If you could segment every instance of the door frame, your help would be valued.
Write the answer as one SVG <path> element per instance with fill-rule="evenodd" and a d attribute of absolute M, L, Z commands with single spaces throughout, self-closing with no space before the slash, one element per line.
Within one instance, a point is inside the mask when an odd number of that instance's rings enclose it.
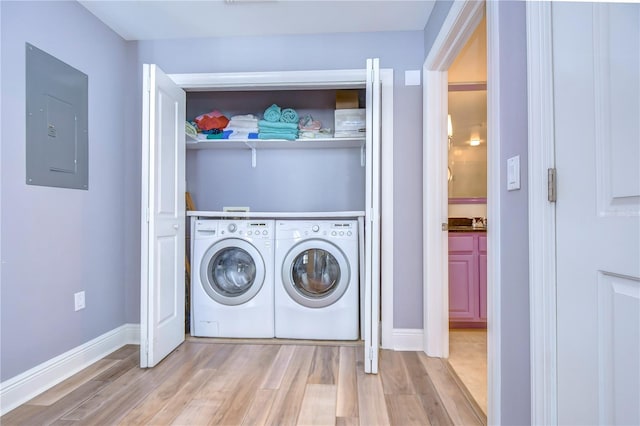
<path fill-rule="evenodd" d="M 552 4 L 548 2 L 526 2 L 528 104 L 528 128 L 529 242 L 530 352 L 531 378 L 531 424 L 557 424 L 557 402 L 556 289 L 555 204 L 547 201 L 547 169 L 555 167 L 552 49 Z"/>
<path fill-rule="evenodd" d="M 448 220 L 447 153 L 445 141 L 447 137 L 448 69 L 482 18 L 483 11 L 486 6 L 487 38 L 487 103 L 488 139 L 492 141 L 488 146 L 487 161 L 488 183 L 487 215 L 492 221 L 487 231 L 488 267 L 487 287 L 488 361 L 488 424 L 500 424 L 501 365 L 500 346 L 501 327 L 500 310 L 501 279 L 500 272 L 500 178 L 501 172 L 500 153 L 499 28 L 498 24 L 499 2 L 479 2 L 471 0 L 453 3 L 443 24 L 423 65 L 424 80 L 423 95 L 423 197 L 423 318 L 424 328 L 423 351 L 430 356 L 447 358 L 449 349 L 448 302 L 448 234 L 442 231 L 442 224 Z"/>

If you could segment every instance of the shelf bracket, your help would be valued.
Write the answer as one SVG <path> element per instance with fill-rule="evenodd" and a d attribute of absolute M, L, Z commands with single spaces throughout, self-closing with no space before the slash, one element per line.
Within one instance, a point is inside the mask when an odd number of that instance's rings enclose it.
<path fill-rule="evenodd" d="M 251 151 L 251 164 L 252 168 L 256 168 L 257 162 L 257 152 L 255 145 L 252 144 L 246 141 L 245 140 L 245 144 Z"/>
<path fill-rule="evenodd" d="M 361 167 L 365 167 L 366 161 L 366 155 L 365 144 L 362 144 L 361 149 Z"/>

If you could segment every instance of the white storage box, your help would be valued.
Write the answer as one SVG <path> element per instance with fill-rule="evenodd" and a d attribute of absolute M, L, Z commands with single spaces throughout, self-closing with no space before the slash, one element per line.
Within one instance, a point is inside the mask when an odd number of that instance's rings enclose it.
<path fill-rule="evenodd" d="M 366 120 L 366 109 L 339 109 L 335 111 L 335 130 L 334 137 L 338 138 L 365 137 Z"/>

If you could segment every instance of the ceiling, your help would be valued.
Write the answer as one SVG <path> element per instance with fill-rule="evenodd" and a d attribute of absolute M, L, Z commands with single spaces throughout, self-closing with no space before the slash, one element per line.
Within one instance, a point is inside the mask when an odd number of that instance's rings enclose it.
<path fill-rule="evenodd" d="M 336 33 L 396 31 L 423 31 L 436 0 L 221 0 L 178 1 L 132 0 L 77 0 L 99 19 L 126 40 L 152 40 L 185 38 Z"/>

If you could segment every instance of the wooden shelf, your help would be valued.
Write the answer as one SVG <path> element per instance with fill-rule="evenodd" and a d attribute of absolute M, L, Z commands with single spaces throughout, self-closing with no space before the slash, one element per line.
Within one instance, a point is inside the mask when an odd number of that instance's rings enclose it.
<path fill-rule="evenodd" d="M 241 212 L 207 211 L 187 211 L 186 215 L 190 217 L 227 218 L 260 219 L 329 219 L 352 218 L 364 217 L 365 211 L 343 211 L 321 212 Z"/>
<path fill-rule="evenodd" d="M 360 148 L 364 145 L 365 137 L 360 138 L 329 138 L 299 139 L 294 141 L 274 139 L 270 140 L 252 139 L 235 139 L 231 140 L 227 139 L 195 140 L 191 138 L 187 138 L 186 145 L 187 149 L 322 149 L 351 148 Z"/>

